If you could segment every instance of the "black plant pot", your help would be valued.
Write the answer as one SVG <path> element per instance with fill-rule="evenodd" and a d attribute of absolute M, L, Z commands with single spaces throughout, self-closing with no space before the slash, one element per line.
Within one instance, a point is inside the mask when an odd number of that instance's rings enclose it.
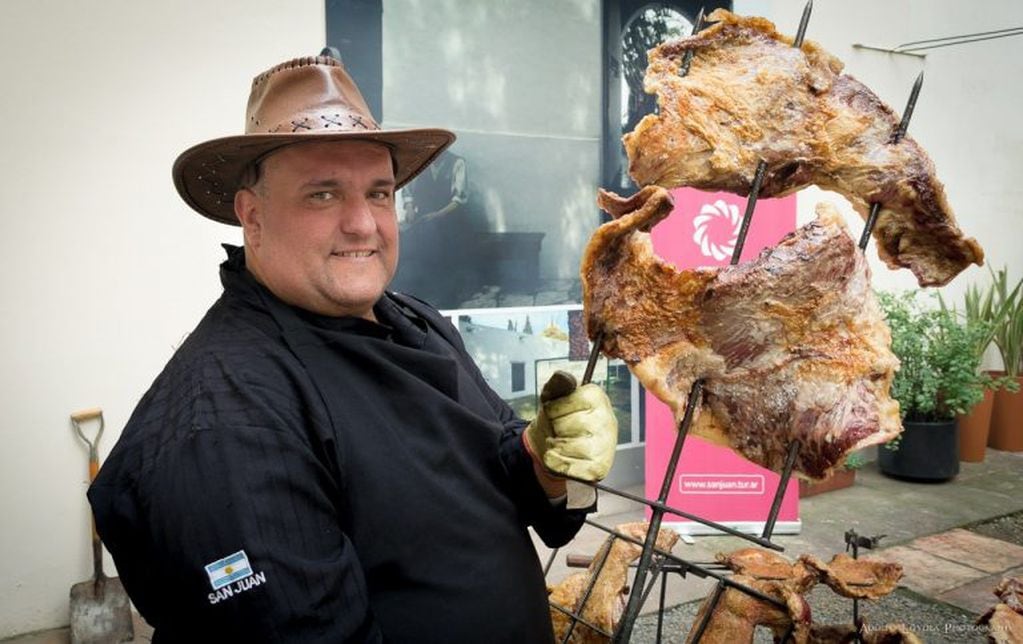
<path fill-rule="evenodd" d="M 922 481 L 946 481 L 956 476 L 959 471 L 957 420 L 940 422 L 903 422 L 904 429 L 897 449 L 893 450 L 883 445 L 878 448 L 878 462 L 881 472 L 892 477 Z"/>

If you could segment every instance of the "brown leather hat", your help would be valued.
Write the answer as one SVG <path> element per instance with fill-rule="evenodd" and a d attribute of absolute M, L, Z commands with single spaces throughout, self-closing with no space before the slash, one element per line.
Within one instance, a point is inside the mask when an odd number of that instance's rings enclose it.
<path fill-rule="evenodd" d="M 413 178 L 455 140 L 455 133 L 442 129 L 410 129 L 380 130 L 360 92 L 340 61 L 326 56 L 298 58 L 278 65 L 254 78 L 248 103 L 244 135 L 214 139 L 191 147 L 179 156 L 172 167 L 175 187 L 187 204 L 204 216 L 223 223 L 239 225 L 233 209 L 233 200 L 242 173 L 249 164 L 284 146 L 301 141 L 360 140 L 378 141 L 390 147 L 395 166 L 395 180 L 399 188 Z"/>

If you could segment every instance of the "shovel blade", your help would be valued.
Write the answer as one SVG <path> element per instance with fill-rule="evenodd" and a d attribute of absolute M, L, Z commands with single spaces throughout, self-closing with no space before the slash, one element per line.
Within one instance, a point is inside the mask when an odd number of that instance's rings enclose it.
<path fill-rule="evenodd" d="M 71 644 L 107 644 L 132 640 L 134 636 L 134 631 L 131 610 L 128 597 L 118 577 L 112 577 L 98 581 L 92 580 L 75 584 L 70 591 Z"/>

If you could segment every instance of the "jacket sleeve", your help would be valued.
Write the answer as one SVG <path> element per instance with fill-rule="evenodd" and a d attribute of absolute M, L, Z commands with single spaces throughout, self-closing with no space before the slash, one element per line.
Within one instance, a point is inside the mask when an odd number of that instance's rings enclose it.
<path fill-rule="evenodd" d="M 454 349 L 463 368 L 469 373 L 502 424 L 503 428 L 499 444 L 499 457 L 508 479 L 508 490 L 526 524 L 532 526 L 545 544 L 550 547 L 559 547 L 571 541 L 584 523 L 586 514 L 596 509 L 596 504 L 588 508 L 568 510 L 565 500 L 552 504 L 535 476 L 532 460 L 523 443 L 522 435 L 528 423 L 517 416 L 511 408 L 488 384 L 474 361 L 468 353 L 458 332 L 450 322 L 425 303 L 413 297 L 399 294 L 399 300 L 428 320 L 431 326 L 439 332 Z"/>
<path fill-rule="evenodd" d="M 111 455 L 89 493 L 99 532 L 113 556 L 123 583 L 141 613 L 155 628 L 157 641 L 365 642 L 382 640 L 369 608 L 365 580 L 352 545 L 339 524 L 334 479 L 302 438 L 280 429 L 260 426 L 219 426 L 187 429 L 159 449 L 159 456 L 133 454 L 130 446 Z M 142 471 L 133 482 L 120 473 Z"/>

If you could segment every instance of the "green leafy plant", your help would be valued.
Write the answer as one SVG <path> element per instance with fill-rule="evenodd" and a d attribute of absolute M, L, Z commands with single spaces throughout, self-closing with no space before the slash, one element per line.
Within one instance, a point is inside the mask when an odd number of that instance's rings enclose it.
<path fill-rule="evenodd" d="M 1023 278 L 1009 291 L 1007 271 L 1004 267 L 996 273 L 992 273 L 993 282 L 992 289 L 992 305 L 996 310 L 1005 309 L 1004 315 L 994 329 L 993 339 L 1000 352 L 1007 378 L 1014 379 L 1023 371 L 1023 289 Z"/>
<path fill-rule="evenodd" d="M 1006 333 L 1006 326 L 1011 323 L 1012 317 L 1018 310 L 1023 300 L 1018 299 L 1023 280 L 1009 293 L 1007 287 L 1006 272 L 1003 268 L 998 274 L 991 272 L 992 280 L 986 289 L 982 290 L 975 284 L 971 284 L 965 293 L 963 313 L 959 312 L 955 306 L 948 307 L 939 292 L 937 297 L 942 309 L 960 317 L 968 328 L 981 327 L 988 329 L 986 333 L 977 333 L 974 351 L 978 364 L 993 341 Z M 982 388 L 989 389 L 1007 388 L 1012 391 L 1018 390 L 1016 379 L 1008 376 L 996 377 L 986 372 L 982 372 Z"/>
<path fill-rule="evenodd" d="M 937 422 L 955 419 L 957 415 L 965 413 L 982 399 L 986 376 L 979 371 L 982 352 L 978 353 L 977 348 L 991 333 L 991 324 L 985 321 L 961 322 L 951 310 L 943 307 L 927 308 L 919 300 L 917 291 L 904 294 L 879 293 L 878 298 L 892 334 L 892 349 L 902 364 L 893 381 L 891 394 L 899 403 L 903 420 L 919 422 Z"/>
<path fill-rule="evenodd" d="M 861 469 L 866 463 L 866 458 L 862 453 L 854 452 L 847 455 L 843 464 L 844 469 L 851 470 Z"/>

